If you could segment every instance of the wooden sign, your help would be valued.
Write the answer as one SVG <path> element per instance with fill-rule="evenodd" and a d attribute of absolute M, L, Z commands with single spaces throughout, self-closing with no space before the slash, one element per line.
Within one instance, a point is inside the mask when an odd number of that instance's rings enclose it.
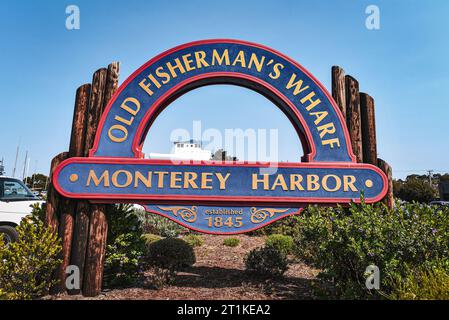
<path fill-rule="evenodd" d="M 141 203 L 149 212 L 165 216 L 189 228 L 206 233 L 227 234 L 247 232 L 273 222 L 287 215 L 297 214 L 308 204 L 344 204 L 359 200 L 363 191 L 367 203 L 380 201 L 387 192 L 388 184 L 386 175 L 374 165 L 357 163 L 343 115 L 326 89 L 304 68 L 283 54 L 261 45 L 235 40 L 205 40 L 186 44 L 170 50 L 150 60 L 130 76 L 117 90 L 106 107 L 98 126 L 93 146 L 86 158 L 72 157 L 60 163 L 53 175 L 54 186 L 59 193 L 68 198 L 85 199 L 98 203 L 127 202 Z M 144 159 L 142 146 L 149 128 L 163 109 L 179 96 L 198 87 L 212 84 L 234 84 L 257 91 L 271 100 L 286 114 L 299 135 L 305 155 L 301 162 L 268 164 L 242 162 L 190 161 L 178 162 Z"/>

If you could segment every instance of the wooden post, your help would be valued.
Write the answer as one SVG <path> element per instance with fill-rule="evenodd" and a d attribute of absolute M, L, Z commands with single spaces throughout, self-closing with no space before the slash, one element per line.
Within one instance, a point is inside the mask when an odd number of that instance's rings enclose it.
<path fill-rule="evenodd" d="M 345 76 L 346 98 L 346 119 L 351 141 L 353 151 L 355 155 L 358 162 L 363 162 L 362 137 L 361 128 L 360 106 L 359 99 L 359 85 L 357 80 L 352 77 L 347 75 Z"/>
<path fill-rule="evenodd" d="M 100 294 L 102 286 L 103 274 L 106 251 L 106 246 L 108 227 L 106 215 L 106 205 L 92 205 L 90 211 L 90 215 L 89 240 L 87 249 L 86 262 L 84 277 L 83 295 L 90 297 L 96 296 Z"/>
<path fill-rule="evenodd" d="M 56 191 L 53 186 L 52 179 L 55 168 L 64 160 L 68 157 L 68 152 L 62 152 L 56 156 L 52 159 L 51 164 L 49 182 L 47 189 L 46 211 L 46 215 L 45 219 L 46 225 L 50 228 L 52 232 L 57 232 L 59 225 L 59 219 L 57 216 L 57 210 L 60 198 L 59 194 Z"/>
<path fill-rule="evenodd" d="M 72 126 L 71 141 L 69 151 L 70 157 L 80 157 L 84 155 L 85 138 L 85 134 L 87 123 L 87 112 L 89 107 L 91 90 L 91 84 L 86 84 L 78 88 L 77 93 L 77 99 L 78 103 L 74 111 Z M 79 228 L 80 224 L 76 213 L 77 209 L 77 201 L 70 200 L 70 202 L 68 210 L 71 210 L 72 216 L 74 216 L 74 221 L 71 251 L 69 256 L 71 265 L 75 265 L 82 270 L 79 261 L 80 260 L 84 261 L 84 253 L 80 253 L 78 244 L 80 240 L 80 235 Z M 80 290 L 68 290 L 69 294 L 79 293 Z"/>
<path fill-rule="evenodd" d="M 363 155 L 363 159 L 365 163 L 369 163 L 377 166 L 377 148 L 376 135 L 375 114 L 374 99 L 366 93 L 360 93 L 361 122 L 362 126 L 362 133 Z"/>
<path fill-rule="evenodd" d="M 59 292 L 65 292 L 66 267 L 71 263 L 71 256 L 73 233 L 75 224 L 74 217 L 76 206 L 76 202 L 65 198 L 58 210 L 61 216 L 61 220 L 59 228 L 59 235 L 62 240 L 62 262 L 57 272 L 56 279 L 58 280 L 58 284 L 52 290 L 54 293 Z M 72 124 L 68 158 L 82 155 L 84 140 L 85 121 L 90 92 L 90 84 L 86 84 L 79 87 L 76 92 L 74 111 Z"/>
<path fill-rule="evenodd" d="M 388 179 L 388 190 L 386 195 L 382 201 L 390 208 L 393 208 L 394 204 L 393 188 L 392 175 L 392 169 L 390 165 L 386 162 L 383 160 L 379 158 L 378 161 L 378 166 L 386 175 Z"/>
<path fill-rule="evenodd" d="M 341 67 L 337 66 L 333 66 L 332 69 L 332 95 L 339 108 L 343 115 L 344 119 L 346 119 L 346 103 L 345 80 L 345 73 L 343 69 Z"/>
<path fill-rule="evenodd" d="M 89 230 L 86 257 L 86 265 L 84 275 L 83 295 L 88 296 L 96 296 L 101 292 L 103 276 L 104 262 L 106 253 L 106 249 L 108 226 L 106 214 L 107 205 L 98 204 L 90 206 L 89 215 Z M 118 87 L 119 63 L 115 62 L 108 66 L 106 83 L 104 91 L 104 95 L 102 100 L 101 113 Z M 100 99 L 98 102 L 100 108 Z M 97 124 L 98 126 L 98 121 L 100 117 L 98 117 Z M 95 132 L 97 128 L 95 125 Z"/>
<path fill-rule="evenodd" d="M 102 109 L 102 104 L 107 71 L 103 68 L 96 71 L 93 76 L 92 85 L 89 85 L 89 92 L 86 91 L 84 114 L 80 115 L 77 123 L 74 116 L 74 128 L 79 126 L 79 138 L 75 148 L 76 156 L 81 157 L 88 155 L 89 150 L 92 146 Z M 77 266 L 80 271 L 80 289 L 69 290 L 68 294 L 80 294 L 83 283 L 83 276 L 85 264 L 86 251 L 89 231 L 89 205 L 87 201 L 82 200 L 77 202 L 74 208 L 75 224 L 73 234 L 73 244 L 71 254 L 71 264 Z M 79 124 L 76 127 L 75 123 Z"/>

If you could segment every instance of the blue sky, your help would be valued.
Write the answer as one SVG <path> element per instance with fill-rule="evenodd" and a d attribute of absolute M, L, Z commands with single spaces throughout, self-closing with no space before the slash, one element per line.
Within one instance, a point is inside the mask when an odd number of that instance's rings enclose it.
<path fill-rule="evenodd" d="M 48 172 L 51 158 L 68 147 L 75 91 L 78 86 L 90 81 L 93 71 L 115 60 L 121 61 L 121 83 L 136 69 L 152 57 L 176 45 L 195 40 L 214 38 L 235 38 L 264 44 L 289 56 L 301 64 L 330 89 L 330 67 L 338 64 L 360 81 L 361 90 L 373 96 L 376 102 L 378 154 L 392 165 L 395 177 L 403 177 L 413 172 L 422 173 L 428 169 L 449 172 L 449 130 L 447 124 L 449 116 L 449 1 L 392 0 L 386 1 L 330 1 L 137 1 L 48 1 L 0 1 L 0 98 L 1 137 L 0 142 L 0 158 L 4 157 L 8 175 L 12 171 L 17 144 L 21 138 L 19 165 L 23 164 L 26 149 L 31 157 L 30 171 Z M 169 152 L 169 134 L 175 128 L 191 128 L 193 120 L 201 120 L 203 128 L 279 129 L 279 160 L 297 161 L 302 153 L 299 141 L 286 117 L 266 99 L 253 92 L 238 87 L 212 86 L 190 92 L 176 101 L 160 115 L 147 137 L 144 151 Z M 81 29 L 69 31 L 65 27 L 65 7 L 71 4 L 79 5 Z M 365 8 L 371 3 L 380 8 L 381 30 L 365 29 Z"/>

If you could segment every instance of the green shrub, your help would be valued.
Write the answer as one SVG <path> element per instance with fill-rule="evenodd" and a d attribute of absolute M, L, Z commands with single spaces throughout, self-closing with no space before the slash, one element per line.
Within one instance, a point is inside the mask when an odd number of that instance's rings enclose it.
<path fill-rule="evenodd" d="M 145 241 L 147 247 L 152 243 L 162 239 L 162 237 L 158 235 L 152 234 L 144 234 L 143 237 Z"/>
<path fill-rule="evenodd" d="M 188 229 L 185 228 L 165 217 L 156 214 L 148 213 L 143 210 L 136 210 L 137 215 L 138 215 L 140 220 L 141 220 L 144 231 L 144 233 L 148 233 L 158 235 L 162 237 L 176 237 L 183 233 L 187 233 Z"/>
<path fill-rule="evenodd" d="M 131 205 L 123 204 L 120 204 L 108 207 L 108 235 L 105 264 L 104 269 L 104 283 L 106 287 L 128 286 L 133 285 L 139 281 L 143 274 L 143 269 L 145 250 L 145 240 L 142 234 L 142 226 Z"/>
<path fill-rule="evenodd" d="M 31 218 L 24 218 L 17 228 L 18 234 L 18 242 L 10 243 L 7 247 L 0 238 L 0 299 L 31 299 L 39 297 L 47 293 L 49 289 L 55 282 L 50 281 L 51 272 L 62 262 L 58 257 L 61 250 L 60 240 L 49 229 L 45 227 L 43 222 L 37 219 L 33 221 Z"/>
<path fill-rule="evenodd" d="M 256 230 L 258 232 L 254 235 L 259 235 L 266 236 L 274 234 L 281 234 L 290 236 L 294 236 L 296 232 L 297 226 L 299 222 L 299 215 L 288 216 L 283 218 L 260 229 Z"/>
<path fill-rule="evenodd" d="M 265 247 L 264 248 L 252 249 L 245 258 L 245 266 L 247 271 L 258 275 L 271 277 L 272 276 L 280 276 L 286 272 L 288 268 L 287 261 L 285 255 L 273 248 Z"/>
<path fill-rule="evenodd" d="M 161 289 L 165 286 L 173 283 L 176 278 L 176 271 L 158 267 L 154 266 L 150 268 L 151 274 L 148 278 L 147 281 L 146 287 L 157 290 Z"/>
<path fill-rule="evenodd" d="M 439 208 L 415 203 L 401 205 L 397 202 L 395 209 L 390 210 L 383 205 L 367 205 L 362 203 L 358 205 L 352 204 L 347 210 L 340 207 L 334 208 L 309 207 L 300 217 L 295 238 L 295 252 L 299 258 L 316 268 L 321 269 L 320 278 L 331 283 L 333 288 L 332 295 L 341 298 L 360 298 L 379 297 L 379 292 L 372 290 L 367 290 L 365 284 L 365 271 L 368 265 L 375 265 L 379 268 L 381 275 L 380 290 L 387 295 L 392 292 L 392 279 L 404 278 L 407 274 L 407 266 L 413 269 L 424 266 L 430 261 L 448 258 L 449 250 L 449 208 Z"/>
<path fill-rule="evenodd" d="M 392 293 L 388 298 L 400 300 L 449 300 L 449 270 L 447 262 L 446 263 L 436 262 L 435 266 L 420 267 L 414 270 L 409 268 L 406 275 L 403 279 L 399 278 L 392 280 L 391 284 L 392 288 Z"/>
<path fill-rule="evenodd" d="M 190 245 L 184 240 L 177 238 L 167 238 L 151 243 L 148 248 L 148 253 L 146 258 L 149 265 L 172 270 L 178 270 L 187 267 L 192 266 L 196 260 L 194 251 L 191 245 Z"/>
<path fill-rule="evenodd" d="M 240 240 L 239 239 L 234 237 L 229 237 L 231 238 L 225 238 L 223 241 L 223 245 L 230 247 L 235 247 L 239 245 L 240 244 Z"/>
<path fill-rule="evenodd" d="M 293 251 L 294 245 L 293 237 L 280 234 L 274 234 L 268 236 L 265 243 L 267 247 L 271 247 L 276 249 L 283 254 L 286 255 L 290 254 Z"/>
<path fill-rule="evenodd" d="M 204 244 L 204 240 L 202 236 L 201 235 L 189 234 L 183 237 L 184 242 L 185 241 L 190 245 L 193 247 L 199 247 L 203 245 Z"/>

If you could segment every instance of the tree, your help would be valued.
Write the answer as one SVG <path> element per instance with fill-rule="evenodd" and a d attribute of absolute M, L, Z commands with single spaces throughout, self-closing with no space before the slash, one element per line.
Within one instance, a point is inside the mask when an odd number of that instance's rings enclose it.
<path fill-rule="evenodd" d="M 226 151 L 222 149 L 219 149 L 212 155 L 211 160 L 231 161 L 238 161 L 237 157 L 228 156 Z"/>
<path fill-rule="evenodd" d="M 435 199 L 437 195 L 437 190 L 432 186 L 428 183 L 427 176 L 412 175 L 407 177 L 405 181 L 395 179 L 393 189 L 396 197 L 409 202 L 416 201 L 422 203 L 427 203 Z"/>
<path fill-rule="evenodd" d="M 40 190 L 44 190 L 46 187 L 47 182 L 48 178 L 46 175 L 39 173 L 35 174 L 34 174 L 30 177 L 25 178 L 24 181 L 28 187 Z"/>

